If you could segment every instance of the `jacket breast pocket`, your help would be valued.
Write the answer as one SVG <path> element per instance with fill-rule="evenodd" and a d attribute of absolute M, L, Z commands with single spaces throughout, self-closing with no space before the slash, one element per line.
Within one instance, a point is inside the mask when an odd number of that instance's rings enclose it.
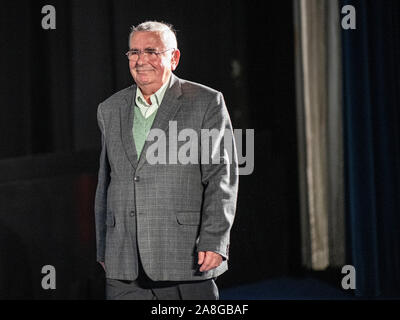
<path fill-rule="evenodd" d="M 178 224 L 183 225 L 199 226 L 201 222 L 201 215 L 199 211 L 179 211 L 177 212 L 176 213 L 176 217 Z"/>

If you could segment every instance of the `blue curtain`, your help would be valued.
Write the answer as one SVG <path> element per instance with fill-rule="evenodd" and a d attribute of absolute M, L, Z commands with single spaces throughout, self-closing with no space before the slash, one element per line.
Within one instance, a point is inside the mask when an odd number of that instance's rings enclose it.
<path fill-rule="evenodd" d="M 356 294 L 364 297 L 385 296 L 400 296 L 400 135 L 400 45 L 400 1 L 394 0 L 378 1 L 374 0 L 348 1 L 342 0 L 340 8 L 348 4 L 356 8 L 356 30 L 342 30 L 344 120 L 345 138 L 346 199 L 347 239 L 348 261 L 356 267 Z"/>

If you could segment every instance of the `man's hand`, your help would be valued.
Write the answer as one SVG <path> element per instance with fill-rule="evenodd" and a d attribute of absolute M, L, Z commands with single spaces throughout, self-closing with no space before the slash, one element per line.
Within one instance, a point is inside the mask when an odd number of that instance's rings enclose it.
<path fill-rule="evenodd" d="M 201 265 L 200 269 L 200 272 L 208 271 L 217 267 L 222 263 L 222 257 L 220 254 L 210 251 L 199 251 L 198 254 L 198 264 Z"/>

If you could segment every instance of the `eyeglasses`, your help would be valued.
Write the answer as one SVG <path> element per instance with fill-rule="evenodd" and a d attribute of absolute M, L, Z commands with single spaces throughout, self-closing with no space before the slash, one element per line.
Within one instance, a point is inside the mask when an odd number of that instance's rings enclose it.
<path fill-rule="evenodd" d="M 143 50 L 133 49 L 126 52 L 126 55 L 129 60 L 136 61 L 138 60 L 140 55 L 143 54 L 143 56 L 150 60 L 153 60 L 157 58 L 158 56 L 159 55 L 166 52 L 170 50 L 175 50 L 174 48 L 170 48 L 163 51 L 158 51 L 155 49 L 149 48 L 147 48 Z"/>

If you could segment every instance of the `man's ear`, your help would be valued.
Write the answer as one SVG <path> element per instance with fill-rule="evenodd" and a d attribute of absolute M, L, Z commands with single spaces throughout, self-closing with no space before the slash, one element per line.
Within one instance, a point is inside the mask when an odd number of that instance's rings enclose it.
<path fill-rule="evenodd" d="M 177 67 L 179 63 L 180 57 L 180 53 L 179 49 L 175 49 L 172 55 L 171 62 L 171 68 L 173 72 Z"/>

